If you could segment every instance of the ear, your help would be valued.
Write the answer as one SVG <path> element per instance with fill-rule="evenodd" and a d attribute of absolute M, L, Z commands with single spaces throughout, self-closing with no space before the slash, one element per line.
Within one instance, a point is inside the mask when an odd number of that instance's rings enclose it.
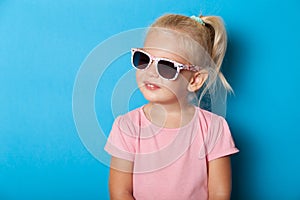
<path fill-rule="evenodd" d="M 201 88 L 201 87 L 204 83 L 208 77 L 208 73 L 207 72 L 203 70 L 204 71 L 201 71 L 194 73 L 190 79 L 188 86 L 188 88 L 187 88 L 189 92 L 194 92 Z"/>

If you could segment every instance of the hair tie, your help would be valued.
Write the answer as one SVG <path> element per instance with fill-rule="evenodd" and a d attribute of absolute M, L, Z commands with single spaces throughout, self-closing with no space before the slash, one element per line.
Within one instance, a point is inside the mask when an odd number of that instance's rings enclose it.
<path fill-rule="evenodd" d="M 192 19 L 196 21 L 202 25 L 205 26 L 205 24 L 203 20 L 201 18 L 194 15 L 190 17 Z"/>

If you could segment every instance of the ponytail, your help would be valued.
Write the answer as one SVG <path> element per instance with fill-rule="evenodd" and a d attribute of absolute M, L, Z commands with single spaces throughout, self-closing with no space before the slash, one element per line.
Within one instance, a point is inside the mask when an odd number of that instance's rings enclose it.
<path fill-rule="evenodd" d="M 227 91 L 233 92 L 233 90 L 229 83 L 228 83 L 220 69 L 224 58 L 227 46 L 227 35 L 222 18 L 215 16 L 200 16 L 201 19 L 205 22 L 205 26 L 210 29 L 210 35 L 212 47 L 211 48 L 211 56 L 216 66 L 216 70 L 221 81 L 223 85 Z"/>

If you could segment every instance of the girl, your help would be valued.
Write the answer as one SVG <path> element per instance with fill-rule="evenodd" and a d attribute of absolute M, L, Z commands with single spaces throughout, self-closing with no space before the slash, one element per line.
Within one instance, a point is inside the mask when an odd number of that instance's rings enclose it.
<path fill-rule="evenodd" d="M 224 118 L 195 106 L 190 103 L 190 96 L 201 90 L 203 95 L 208 89 L 211 94 L 217 80 L 220 79 L 227 90 L 232 90 L 220 71 L 220 67 L 226 50 L 226 32 L 221 18 L 213 16 L 188 17 L 180 15 L 169 14 L 158 18 L 148 30 L 143 48 L 133 48 L 131 62 L 136 69 L 136 80 L 140 90 L 149 103 L 115 119 L 105 150 L 112 155 L 109 184 L 111 200 L 121 199 L 154 200 L 230 199 L 231 187 L 231 169 L 229 155 L 239 151 L 235 146 L 227 124 Z"/>

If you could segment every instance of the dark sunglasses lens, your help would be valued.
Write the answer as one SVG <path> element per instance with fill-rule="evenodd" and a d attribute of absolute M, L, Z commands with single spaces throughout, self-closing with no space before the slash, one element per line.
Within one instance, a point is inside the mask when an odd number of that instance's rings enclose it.
<path fill-rule="evenodd" d="M 173 65 L 175 64 L 169 61 L 161 60 L 158 63 L 157 70 L 158 68 L 158 73 L 163 77 L 167 79 L 172 79 L 176 76 L 177 70 L 177 68 Z"/>
<path fill-rule="evenodd" d="M 134 67 L 136 67 L 138 69 L 145 69 L 148 65 L 150 61 L 150 60 L 149 56 L 142 52 L 136 51 L 135 51 L 132 56 L 133 56 L 133 63 Z"/>

